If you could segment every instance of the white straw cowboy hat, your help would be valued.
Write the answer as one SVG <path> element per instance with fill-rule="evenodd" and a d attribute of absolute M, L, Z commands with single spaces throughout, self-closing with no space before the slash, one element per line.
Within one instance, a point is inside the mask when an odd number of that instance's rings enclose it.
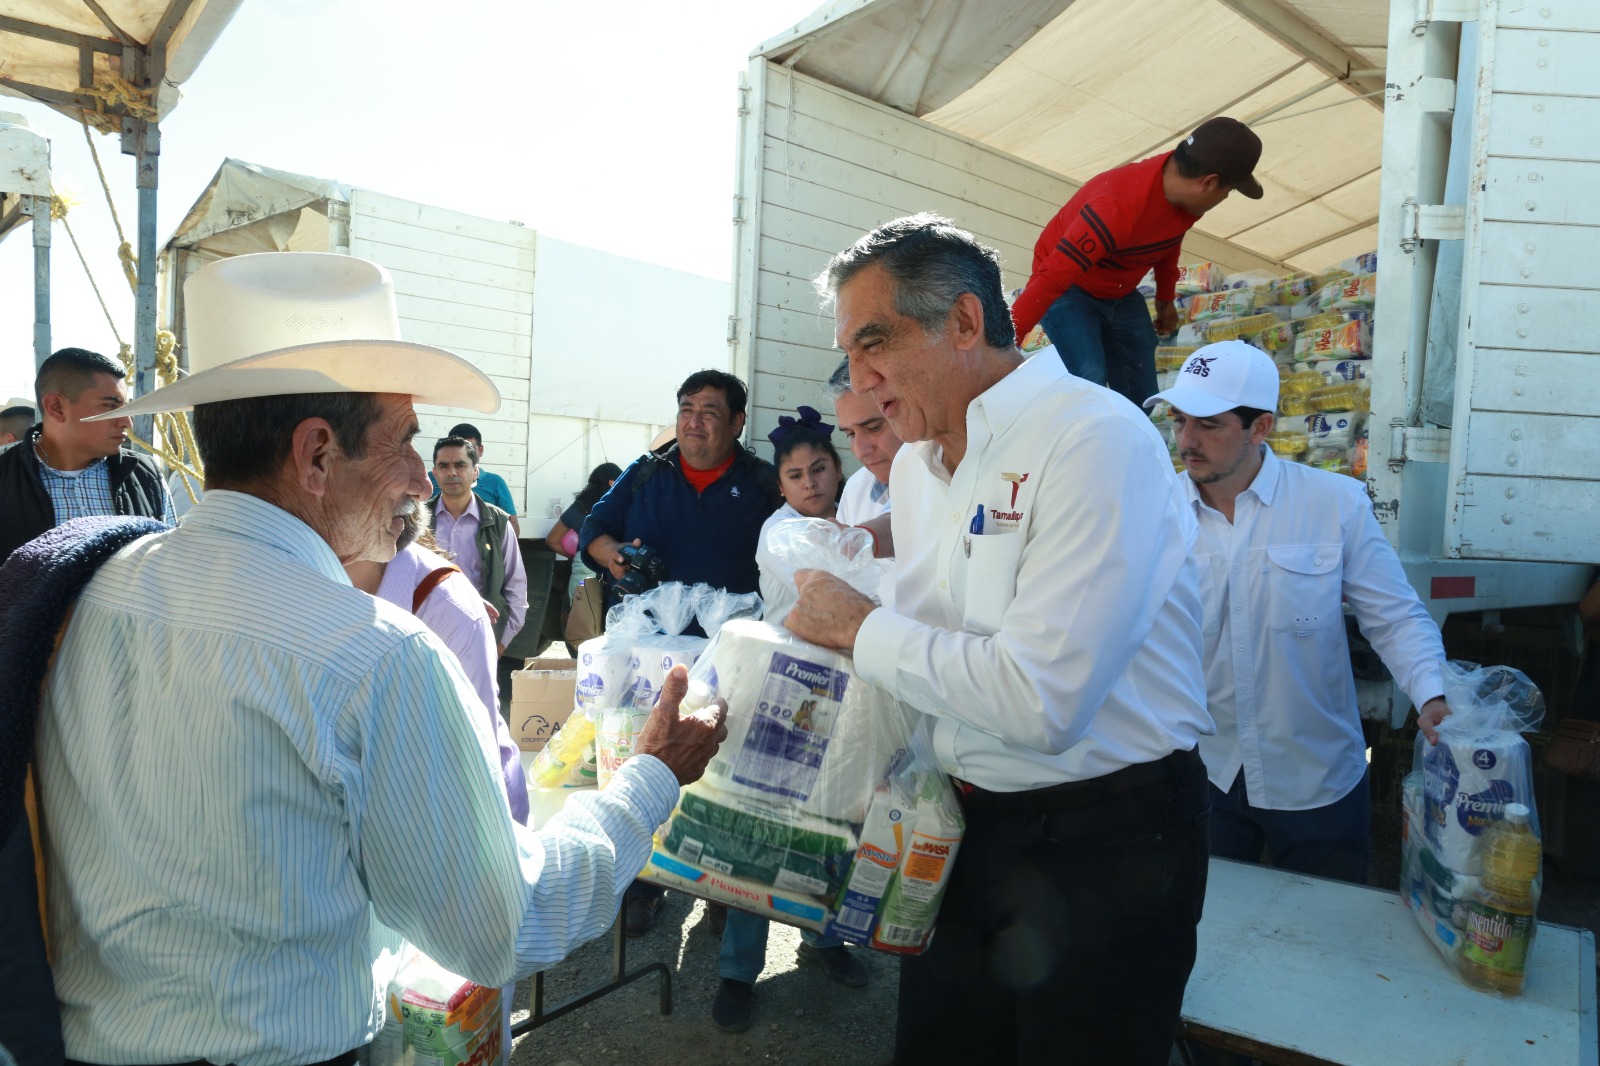
<path fill-rule="evenodd" d="M 313 393 L 408 393 L 417 402 L 491 413 L 500 408 L 499 390 L 483 372 L 464 359 L 442 349 L 401 339 L 392 278 L 379 264 L 351 256 L 309 252 L 273 252 L 237 256 L 211 263 L 189 278 L 184 289 L 191 374 L 132 401 L 128 405 L 85 421 L 188 409 L 197 405 L 244 398 Z"/>

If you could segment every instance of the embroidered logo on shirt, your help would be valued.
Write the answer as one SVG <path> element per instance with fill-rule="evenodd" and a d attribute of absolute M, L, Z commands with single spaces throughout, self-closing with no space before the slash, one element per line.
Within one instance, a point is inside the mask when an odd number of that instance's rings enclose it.
<path fill-rule="evenodd" d="M 1016 505 L 1017 495 L 1021 485 L 1027 481 L 1029 473 L 1018 474 L 1010 472 L 1004 472 L 1000 475 L 1003 481 L 1011 483 L 1010 507 L 1014 510 Z"/>
<path fill-rule="evenodd" d="M 739 490 L 737 486 L 733 486 L 730 490 L 730 496 L 737 499 L 740 495 Z"/>
<path fill-rule="evenodd" d="M 1195 357 L 1190 359 L 1183 372 L 1202 377 L 1209 377 L 1210 365 L 1218 357 Z"/>

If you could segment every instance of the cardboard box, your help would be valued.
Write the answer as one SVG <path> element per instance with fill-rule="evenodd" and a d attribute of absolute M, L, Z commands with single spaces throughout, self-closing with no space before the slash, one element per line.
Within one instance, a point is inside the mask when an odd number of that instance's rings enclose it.
<path fill-rule="evenodd" d="M 511 733 L 521 750 L 535 752 L 540 751 L 567 720 L 574 708 L 576 681 L 576 664 L 572 658 L 542 658 L 528 659 L 524 669 L 512 673 L 512 697 L 509 708 L 509 721 Z"/>

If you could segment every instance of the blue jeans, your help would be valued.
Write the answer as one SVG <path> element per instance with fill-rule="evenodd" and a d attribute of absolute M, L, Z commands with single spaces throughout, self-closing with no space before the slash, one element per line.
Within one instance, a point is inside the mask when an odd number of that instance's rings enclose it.
<path fill-rule="evenodd" d="M 720 949 L 719 964 L 719 977 L 753 985 L 764 967 L 769 921 L 748 913 L 729 908 Z M 829 948 L 842 946 L 843 940 L 807 930 L 801 930 L 801 940 L 816 948 Z"/>
<path fill-rule="evenodd" d="M 1264 844 L 1270 851 L 1272 867 L 1360 884 L 1366 884 L 1370 831 L 1370 801 L 1368 773 L 1342 798 L 1323 807 L 1291 811 L 1260 808 L 1250 805 L 1242 771 L 1226 793 L 1211 785 L 1210 851 L 1213 856 L 1255 863 L 1260 862 Z"/>
<path fill-rule="evenodd" d="M 1072 375 L 1111 388 L 1138 406 L 1157 392 L 1154 355 L 1157 339 L 1144 296 L 1135 291 L 1119 299 L 1099 299 L 1074 286 L 1061 295 L 1044 314 L 1040 323 Z"/>

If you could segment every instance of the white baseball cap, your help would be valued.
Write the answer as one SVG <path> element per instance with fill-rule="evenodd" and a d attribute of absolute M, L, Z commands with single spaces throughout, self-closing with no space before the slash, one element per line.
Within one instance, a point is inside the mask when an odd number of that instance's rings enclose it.
<path fill-rule="evenodd" d="M 1142 406 L 1148 408 L 1162 400 L 1188 415 L 1198 418 L 1208 418 L 1241 406 L 1272 412 L 1277 408 L 1280 378 L 1276 365 L 1266 353 L 1241 340 L 1229 340 L 1201 346 L 1187 358 L 1178 371 L 1176 383 L 1170 388 L 1147 399 Z"/>

